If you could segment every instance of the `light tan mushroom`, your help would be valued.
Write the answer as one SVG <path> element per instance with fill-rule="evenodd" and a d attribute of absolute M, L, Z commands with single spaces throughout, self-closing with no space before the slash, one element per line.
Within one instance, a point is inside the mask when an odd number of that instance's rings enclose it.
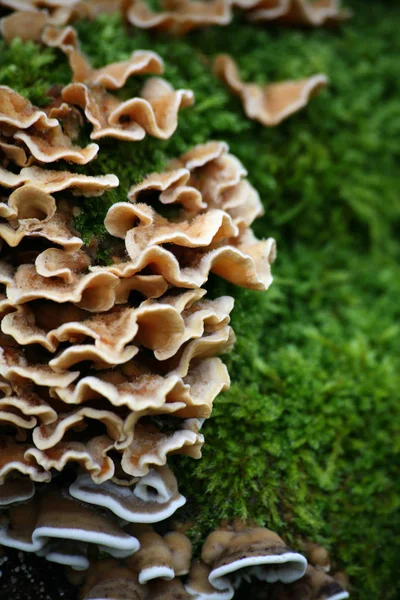
<path fill-rule="evenodd" d="M 14 271 L 9 264 L 4 262 L 0 264 L 0 281 L 6 285 L 7 298 L 14 306 L 41 299 L 59 303 L 71 302 L 90 312 L 105 311 L 110 310 L 115 303 L 116 289 L 119 282 L 116 276 L 108 272 L 87 272 L 83 260 L 84 253 L 75 252 L 71 254 L 53 248 L 44 251 L 36 259 L 35 264 L 22 264 Z"/>
<path fill-rule="evenodd" d="M 143 0 L 133 0 L 132 4 L 127 13 L 128 20 L 137 27 L 146 29 L 153 28 L 161 30 L 165 30 L 171 33 L 181 35 L 193 29 L 199 28 L 211 25 L 227 25 L 231 20 L 232 16 L 230 2 L 227 0 L 214 0 L 206 3 L 200 0 L 191 1 L 187 0 L 163 0 L 163 12 L 153 12 Z"/>
<path fill-rule="evenodd" d="M 74 235 L 67 223 L 67 219 L 61 209 L 57 210 L 57 206 L 53 197 L 31 185 L 24 185 L 11 193 L 8 199 L 8 204 L 1 205 L 7 222 L 0 223 L 0 237 L 11 247 L 17 247 L 23 239 L 29 237 L 42 238 L 63 247 L 66 252 L 75 252 L 80 249 L 83 243 L 81 239 Z"/>
<path fill-rule="evenodd" d="M 67 55 L 73 72 L 73 83 L 64 88 L 61 98 L 67 103 L 78 106 L 84 110 L 86 117 L 93 126 L 92 139 L 99 139 L 103 137 L 115 137 L 122 140 L 137 141 L 149 134 L 161 139 L 168 139 L 176 129 L 179 109 L 193 104 L 194 98 L 191 90 L 174 90 L 170 84 L 163 79 L 154 77 L 147 80 L 140 93 L 140 97 L 136 97 L 124 102 L 104 90 L 109 89 L 119 89 L 125 84 L 128 77 L 140 74 L 161 74 L 164 68 L 162 59 L 152 51 L 135 51 L 129 60 L 111 64 L 97 70 L 93 69 L 81 52 L 75 30 L 71 26 L 61 30 L 49 27 L 44 31 L 43 40 L 48 46 L 61 48 Z"/>
<path fill-rule="evenodd" d="M 0 124 L 17 128 L 18 129 L 27 129 L 32 126 L 36 126 L 45 130 L 57 127 L 59 124 L 56 119 L 51 119 L 41 110 L 36 108 L 26 99 L 8 86 L 0 86 Z"/>
<path fill-rule="evenodd" d="M 161 139 L 169 139 L 176 129 L 178 121 L 178 113 L 180 109 L 192 105 L 194 101 L 193 93 L 189 90 L 179 90 L 175 91 L 169 83 L 163 79 L 154 77 L 147 80 L 139 96 L 124 102 L 106 92 L 99 86 L 89 88 L 85 83 L 73 83 L 64 88 L 62 95 L 64 101 L 78 106 L 84 110 L 87 119 L 93 126 L 92 139 L 96 140 L 105 137 L 114 137 L 121 140 L 132 141 L 140 141 L 148 134 Z"/>
<path fill-rule="evenodd" d="M 278 21 L 283 24 L 295 24 L 313 26 L 320 26 L 326 24 L 330 25 L 339 23 L 347 19 L 352 15 L 351 11 L 341 8 L 341 0 L 238 0 L 234 0 L 235 5 L 249 12 L 249 19 L 255 21 Z"/>
<path fill-rule="evenodd" d="M 119 370 L 99 372 L 96 376 L 86 375 L 75 384 L 68 386 L 54 386 L 53 391 L 63 402 L 78 405 L 93 399 L 105 398 L 115 407 L 125 406 L 134 413 L 132 417 L 134 423 L 141 414 L 164 414 L 173 413 L 180 417 L 187 418 L 206 418 L 210 415 L 213 401 L 218 393 L 227 389 L 229 385 L 229 377 L 225 366 L 219 358 L 208 358 L 197 362 L 183 375 L 172 372 L 158 373 L 153 372 L 149 369 L 142 371 L 135 369 L 135 365 L 124 365 Z M 131 422 L 127 421 L 127 426 L 131 427 Z"/>
<path fill-rule="evenodd" d="M 322 74 L 315 75 L 309 78 L 296 81 L 287 81 L 269 84 L 262 86 L 250 83 L 244 83 L 240 78 L 237 67 L 233 59 L 228 55 L 220 55 L 215 59 L 214 66 L 215 72 L 228 86 L 232 92 L 240 96 L 246 115 L 251 119 L 257 120 L 263 125 L 268 127 L 275 126 L 291 115 L 307 105 L 310 99 L 326 87 L 328 80 L 326 76 Z"/>
<path fill-rule="evenodd" d="M 4 39 L 7 43 L 11 43 L 12 40 L 17 37 L 26 42 L 30 40 L 39 41 L 44 27 L 45 27 L 47 20 L 46 13 L 39 11 L 21 10 L 2 18 L 0 22 L 0 31 Z"/>
<path fill-rule="evenodd" d="M 326 572 L 326 573 L 330 571 L 331 566 L 330 561 L 330 557 L 328 551 L 321 545 L 310 542 L 306 542 L 305 549 L 309 563 L 314 566 L 321 569 Z"/>
<path fill-rule="evenodd" d="M 161 57 L 154 52 L 147 50 L 138 50 L 134 52 L 128 60 L 112 63 L 100 69 L 93 69 L 88 60 L 83 54 L 79 46 L 78 38 L 75 30 L 71 26 L 61 30 L 55 27 L 47 27 L 43 35 L 43 41 L 47 46 L 59 48 L 68 56 L 73 74 L 73 83 L 80 82 L 85 83 L 89 86 L 93 86 L 100 85 L 107 89 L 114 90 L 122 88 L 125 84 L 129 77 L 136 75 L 151 74 L 162 74 L 164 70 L 164 65 Z"/>
<path fill-rule="evenodd" d="M 136 425 L 132 443 L 123 451 L 121 463 L 124 472 L 133 476 L 142 476 L 148 473 L 151 465 L 161 466 L 166 464 L 168 453 L 185 454 L 195 458 L 201 458 L 201 448 L 204 442 L 204 437 L 199 431 L 202 423 L 197 419 L 189 419 L 177 425 L 175 429 L 170 433 L 163 433 L 157 426 L 150 424 L 142 425 L 140 424 Z"/>

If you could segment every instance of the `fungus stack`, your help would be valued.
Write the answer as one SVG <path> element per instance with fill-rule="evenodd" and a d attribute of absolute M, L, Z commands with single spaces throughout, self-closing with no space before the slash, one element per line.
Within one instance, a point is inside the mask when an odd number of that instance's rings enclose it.
<path fill-rule="evenodd" d="M 65 51 L 72 67 L 73 82 L 62 89 L 53 89 L 46 110 L 39 110 L 10 88 L 1 87 L 0 112 L 1 260 L 0 264 L 1 302 L 1 439 L 0 490 L 2 507 L 0 542 L 82 570 L 88 568 L 92 545 L 115 557 L 131 556 L 148 540 L 125 523 L 155 523 L 172 515 L 185 501 L 167 464 L 168 453 L 182 453 L 199 459 L 204 438 L 200 430 L 205 419 L 210 416 L 215 397 L 229 385 L 229 375 L 218 354 L 230 350 L 235 339 L 229 324 L 233 298 L 208 299 L 203 288 L 211 270 L 236 284 L 263 290 L 271 284 L 270 265 L 275 255 L 274 240 L 257 241 L 249 227 L 262 210 L 259 196 L 246 179 L 246 171 L 224 143 L 212 142 L 198 147 L 170 163 L 164 173 L 150 174 L 130 191 L 126 202 L 112 204 L 104 222 L 113 244 L 111 265 L 96 264 L 95 249 L 86 247 L 74 224 L 80 196 L 96 196 L 119 184 L 114 174 L 92 177 L 73 172 L 73 164 L 83 165 L 94 159 L 100 148 L 95 142 L 81 148 L 76 141 L 85 119 L 93 125 L 92 138 L 112 137 L 137 142 L 147 134 L 165 139 L 175 131 L 179 107 L 193 97 L 189 90 L 174 91 L 164 79 L 148 79 L 142 96 L 122 103 L 107 91 L 122 87 L 131 75 L 163 72 L 163 61 L 153 52 L 135 52 L 130 59 L 95 70 L 81 52 L 74 29 L 45 28 L 42 36 L 45 43 Z M 59 160 L 69 161 L 72 171 L 49 167 Z M 139 572 L 140 585 L 147 578 Z"/>
<path fill-rule="evenodd" d="M 195 102 L 192 90 L 174 88 L 163 77 L 164 61 L 152 51 L 136 51 L 126 60 L 95 69 L 81 51 L 76 31 L 70 26 L 57 28 L 82 15 L 94 16 L 104 3 L 84 1 L 24 3 L 25 11 L 12 13 L 0 25 L 5 39 L 11 40 L 33 15 L 30 37 L 66 54 L 73 74 L 71 84 L 50 88 L 48 105 L 41 111 L 9 87 L 0 86 L 0 286 L 0 391 L 0 544 L 39 554 L 78 571 L 87 571 L 82 593 L 86 600 L 105 598 L 230 600 L 243 578 L 294 585 L 298 579 L 322 595 L 330 585 L 329 576 L 307 567 L 306 559 L 270 530 L 235 523 L 210 534 L 203 547 L 200 561 L 193 561 L 190 540 L 174 530 L 163 535 L 149 526 L 169 518 L 186 502 L 167 463 L 170 453 L 201 457 L 203 422 L 210 417 L 215 397 L 229 387 L 229 374 L 219 355 L 232 349 L 235 338 L 229 323 L 234 300 L 227 296 L 209 300 L 204 287 L 211 272 L 238 286 L 263 291 L 272 283 L 271 268 L 276 252 L 274 239 L 257 240 L 250 227 L 263 212 L 259 195 L 246 178 L 246 170 L 224 142 L 208 141 L 169 161 L 163 172 L 150 173 L 139 183 L 132 186 L 125 201 L 113 204 L 103 218 L 110 249 L 108 264 L 97 261 L 96 246 L 87 247 L 75 225 L 81 196 L 98 196 L 119 185 L 115 174 L 88 176 L 74 170 L 74 165 L 84 166 L 97 157 L 103 137 L 138 144 L 146 135 L 168 140 L 178 127 L 179 111 Z M 248 116 L 272 126 L 305 104 L 309 97 L 327 83 L 325 76 L 257 91 L 258 102 L 252 104 L 254 88 L 241 82 L 229 57 L 219 57 L 215 70 L 241 98 Z M 206 18 L 199 19 L 202 2 L 171 4 L 155 20 L 140 2 L 118 2 L 133 24 L 183 32 L 200 24 L 229 22 L 232 3 L 213 1 Z M 136 97 L 121 101 L 117 93 L 130 77 L 150 75 Z M 83 125 L 89 125 L 91 142 L 83 148 L 78 142 Z M 0 5 L 18 9 L 19 2 L 4 0 Z M 113 557 L 99 560 L 100 551 Z"/>

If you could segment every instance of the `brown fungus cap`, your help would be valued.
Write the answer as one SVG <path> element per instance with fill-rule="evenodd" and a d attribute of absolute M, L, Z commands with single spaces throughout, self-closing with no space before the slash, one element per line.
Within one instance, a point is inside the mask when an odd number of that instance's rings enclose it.
<path fill-rule="evenodd" d="M 179 494 L 176 478 L 167 466 L 151 468 L 148 474 L 136 480 L 129 485 L 122 485 L 109 481 L 100 484 L 93 482 L 90 476 L 82 472 L 68 490 L 72 496 L 83 502 L 103 507 L 108 509 L 125 521 L 136 523 L 151 523 L 160 521 L 169 517 L 186 502 L 185 498 Z M 172 540 L 168 545 L 172 554 L 173 565 L 179 564 L 186 559 L 188 552 L 184 540 Z"/>
<path fill-rule="evenodd" d="M 139 584 L 136 574 L 126 566 L 121 565 L 118 561 L 108 560 L 102 560 L 94 563 L 90 566 L 86 580 L 81 593 L 82 600 L 103 600 L 107 598 L 111 600 L 147 600 L 147 592 L 146 587 Z"/>
<path fill-rule="evenodd" d="M 21 476 L 8 477 L 5 484 L 0 485 L 0 507 L 3 508 L 12 505 L 24 502 L 31 499 L 35 493 L 35 485 L 29 478 Z"/>
<path fill-rule="evenodd" d="M 139 583 L 143 585 L 156 579 L 171 580 L 174 578 L 175 574 L 173 566 L 172 555 L 167 545 L 161 536 L 155 532 L 150 528 L 136 530 L 134 526 L 130 526 L 130 530 L 140 542 L 140 549 L 135 555 L 127 559 L 127 565 L 134 571 L 138 573 L 138 577 Z"/>
<path fill-rule="evenodd" d="M 185 588 L 190 597 L 199 600 L 231 600 L 234 595 L 234 590 L 231 585 L 222 590 L 216 589 L 209 581 L 209 575 L 211 571 L 210 567 L 202 561 L 192 561 L 190 569 L 189 576 L 185 584 Z"/>
<path fill-rule="evenodd" d="M 96 512 L 78 502 L 63 495 L 54 487 L 46 486 L 41 496 L 30 501 L 23 506 L 9 509 L 4 516 L 0 528 L 0 539 L 2 544 L 23 550 L 39 553 L 45 557 L 49 552 L 51 561 L 67 564 L 70 556 L 70 564 L 76 566 L 78 556 L 82 559 L 78 568 L 83 569 L 89 566 L 88 561 L 84 558 L 85 552 L 79 549 L 81 544 L 92 544 L 104 551 L 116 557 L 125 557 L 137 551 L 139 547 L 139 543 L 137 539 L 123 531 L 114 517 L 109 514 Z M 58 549 L 53 544 L 59 540 L 70 541 L 69 547 Z M 61 555 L 57 561 L 57 554 Z"/>
<path fill-rule="evenodd" d="M 319 93 L 321 89 L 325 88 L 328 82 L 327 77 L 322 74 L 315 75 L 309 78 L 296 81 L 285 81 L 262 86 L 250 83 L 244 83 L 240 78 L 236 64 L 230 56 L 223 54 L 216 58 L 214 64 L 214 70 L 217 76 L 225 82 L 231 91 L 240 97 L 246 114 L 251 119 L 259 121 L 262 125 L 269 127 L 277 125 L 285 119 L 305 106 L 313 96 Z"/>
<path fill-rule="evenodd" d="M 191 600 L 191 596 L 186 591 L 183 584 L 179 578 L 175 578 L 169 581 L 157 580 L 153 581 L 148 584 L 148 594 L 146 600 Z"/>
<path fill-rule="evenodd" d="M 127 12 L 127 17 L 130 23 L 139 28 L 149 29 L 153 28 L 174 34 L 181 35 L 186 33 L 191 30 L 212 25 L 228 25 L 232 18 L 230 2 L 227 0 L 212 0 L 208 3 L 201 0 L 163 0 L 162 4 L 163 12 L 153 12 L 144 0 L 132 0 L 131 5 Z"/>
<path fill-rule="evenodd" d="M 204 543 L 201 556 L 203 561 L 211 567 L 209 581 L 217 590 L 233 589 L 239 585 L 243 575 L 256 578 L 269 583 L 279 581 L 290 583 L 302 577 L 306 571 L 307 561 L 303 556 L 287 547 L 283 541 L 275 532 L 259 527 L 247 527 L 241 526 L 232 530 L 218 530 L 210 534 Z"/>

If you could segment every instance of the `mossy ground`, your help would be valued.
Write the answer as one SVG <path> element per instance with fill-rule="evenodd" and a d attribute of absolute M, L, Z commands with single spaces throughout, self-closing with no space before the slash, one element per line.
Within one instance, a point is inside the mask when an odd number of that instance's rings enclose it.
<path fill-rule="evenodd" d="M 259 236 L 276 236 L 279 247 L 273 287 L 265 294 L 239 290 L 213 277 L 209 284 L 211 294 L 230 293 L 237 299 L 232 322 L 239 340 L 233 353 L 226 358 L 232 376 L 232 390 L 217 399 L 213 415 L 203 428 L 207 441 L 201 462 L 175 457 L 174 466 L 179 473 L 182 491 L 190 498 L 186 516 L 194 518 L 193 539 L 198 540 L 223 517 L 251 517 L 293 538 L 300 534 L 330 546 L 339 564 L 352 578 L 354 599 L 376 598 L 397 599 L 400 593 L 398 570 L 400 511 L 400 304 L 399 184 L 400 84 L 398 73 L 400 7 L 393 3 L 351 1 L 357 16 L 339 29 L 285 29 L 272 25 L 256 27 L 238 19 L 228 27 L 193 33 L 180 41 L 136 31 L 127 36 L 117 17 L 77 24 L 83 46 L 96 65 L 124 58 L 137 48 L 151 48 L 164 56 L 167 77 L 174 86 L 194 89 L 197 105 L 181 112 L 178 131 L 167 143 L 148 138 L 137 144 L 102 142 L 99 158 L 85 170 L 95 173 L 115 172 L 120 178 L 121 188 L 102 199 L 85 200 L 85 212 L 77 224 L 88 241 L 93 234 L 104 235 L 100 222 L 109 203 L 125 199 L 128 187 L 146 173 L 161 168 L 167 159 L 207 139 L 224 139 L 249 170 L 249 178 L 259 191 L 267 211 L 254 227 Z M 277 128 L 267 130 L 246 119 L 240 105 L 212 75 L 207 57 L 222 51 L 233 53 L 245 78 L 262 82 L 326 72 L 331 82 L 329 89 L 312 101 L 309 107 Z M 69 69 L 59 53 L 17 43 L 7 50 L 0 40 L 0 83 L 9 84 L 40 103 L 49 84 L 66 81 Z"/>

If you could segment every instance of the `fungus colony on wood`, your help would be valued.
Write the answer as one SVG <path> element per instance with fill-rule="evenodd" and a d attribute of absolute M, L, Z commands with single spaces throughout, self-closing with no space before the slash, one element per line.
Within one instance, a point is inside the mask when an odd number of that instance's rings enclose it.
<path fill-rule="evenodd" d="M 308 566 L 306 559 L 269 530 L 236 523 L 222 526 L 207 538 L 199 561 L 193 561 L 190 540 L 175 530 L 162 536 L 150 526 L 170 517 L 186 502 L 167 463 L 168 454 L 184 454 L 199 459 L 204 438 L 201 429 L 217 395 L 229 387 L 228 371 L 218 355 L 231 349 L 235 337 L 229 323 L 234 300 L 227 296 L 210 300 L 202 287 L 211 272 L 239 286 L 265 291 L 272 282 L 271 265 L 275 257 L 275 241 L 256 239 L 250 227 L 263 210 L 258 194 L 246 178 L 246 171 L 224 142 L 213 141 L 197 146 L 169 163 L 163 173 L 150 173 L 130 190 L 126 202 L 113 203 L 103 221 L 112 242 L 111 264 L 97 265 L 92 248 L 86 247 L 74 224 L 80 197 L 100 195 L 119 185 L 116 175 L 89 176 L 73 172 L 73 164 L 86 165 L 100 152 L 96 142 L 82 148 L 77 142 L 82 124 L 91 123 L 93 141 L 107 136 L 136 143 L 147 135 L 168 139 L 177 127 L 179 110 L 194 102 L 191 90 L 175 90 L 161 77 L 148 78 L 139 96 L 123 102 L 110 92 L 122 88 L 130 76 L 163 74 L 163 60 L 152 51 L 135 51 L 129 59 L 94 70 L 82 52 L 73 27 L 55 28 L 82 14 L 93 16 L 105 8 L 102 2 L 2 0 L 0 5 L 22 10 L 3 19 L 0 30 L 9 41 L 33 18 L 29 36 L 66 53 L 72 70 L 72 84 L 49 91 L 49 105 L 41 110 L 7 86 L 0 86 L 0 285 L 0 392 L 0 543 L 68 566 L 71 579 L 81 584 L 84 599 L 231 599 L 241 581 L 254 578 L 273 584 L 269 598 L 285 598 L 290 585 L 308 589 L 304 598 L 345 598 L 348 594 L 321 568 Z M 266 92 L 251 111 L 248 86 L 238 81 L 232 61 L 217 69 L 243 101 L 248 115 L 272 126 L 305 103 L 311 93 L 326 81 L 309 81 L 288 92 L 286 83 Z M 136 1 L 127 12 L 133 22 L 140 6 Z M 72 164 L 70 172 L 53 164 L 62 159 Z M 185 3 L 173 7 L 176 14 L 184 12 Z"/>

